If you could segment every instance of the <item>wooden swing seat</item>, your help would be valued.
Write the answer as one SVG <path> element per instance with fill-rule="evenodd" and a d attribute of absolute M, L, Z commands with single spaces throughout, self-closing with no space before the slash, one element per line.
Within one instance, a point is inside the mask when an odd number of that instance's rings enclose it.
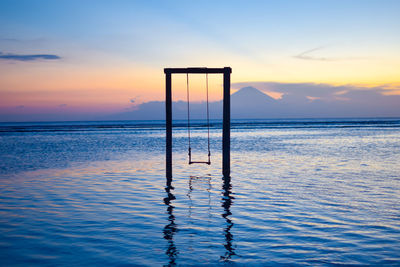
<path fill-rule="evenodd" d="M 209 161 L 189 161 L 189 164 L 204 164 L 211 165 L 211 162 Z"/>

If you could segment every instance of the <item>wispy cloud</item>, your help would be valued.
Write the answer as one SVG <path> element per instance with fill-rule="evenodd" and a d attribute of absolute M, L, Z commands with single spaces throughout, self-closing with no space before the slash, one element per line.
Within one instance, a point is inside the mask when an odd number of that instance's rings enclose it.
<path fill-rule="evenodd" d="M 294 58 L 306 60 L 326 61 L 332 61 L 335 59 L 331 59 L 324 57 L 319 57 L 311 56 L 310 54 L 314 52 L 322 49 L 326 47 L 323 46 L 321 46 L 308 50 L 304 51 L 297 55 L 293 56 Z"/>
<path fill-rule="evenodd" d="M 51 54 L 17 54 L 9 53 L 5 54 L 1 52 L 0 53 L 0 60 L 19 61 L 28 61 L 47 60 L 57 60 L 61 59 L 61 57 L 57 55 Z"/>
<path fill-rule="evenodd" d="M 12 38 L 7 38 L 1 37 L 0 40 L 0 42 L 21 42 L 21 41 L 20 39 Z"/>
<path fill-rule="evenodd" d="M 325 48 L 325 46 L 318 46 L 320 47 L 315 47 L 315 48 L 304 51 L 299 54 L 295 56 L 293 56 L 294 58 L 308 60 L 325 61 L 334 61 L 339 59 L 323 57 L 318 57 L 310 55 L 311 54 L 316 51 L 321 50 Z"/>
<path fill-rule="evenodd" d="M 325 46 L 320 46 L 312 49 L 307 50 L 302 52 L 297 55 L 293 56 L 293 58 L 305 60 L 320 61 L 332 61 L 351 60 L 359 60 L 364 59 L 366 58 L 360 57 L 340 57 L 342 58 L 334 57 L 323 57 L 311 55 L 315 52 L 323 49 L 327 47 Z"/>

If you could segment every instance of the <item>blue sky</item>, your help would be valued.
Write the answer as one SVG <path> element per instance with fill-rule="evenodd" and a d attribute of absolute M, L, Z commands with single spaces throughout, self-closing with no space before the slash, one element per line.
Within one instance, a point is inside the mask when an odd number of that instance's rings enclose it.
<path fill-rule="evenodd" d="M 368 88 L 385 85 L 399 89 L 400 65 L 400 21 L 399 17 L 400 1 L 193 1 L 15 1 L 1 0 L 0 5 L 0 91 L 4 98 L 0 103 L 0 112 L 7 115 L 13 108 L 23 106 L 31 112 L 50 112 L 52 108 L 64 105 L 71 112 L 114 112 L 128 107 L 132 98 L 140 98 L 142 102 L 163 99 L 163 81 L 162 68 L 167 67 L 204 66 L 215 67 L 231 66 L 233 70 L 232 81 L 236 83 L 254 82 L 307 83 L 320 83 L 336 85 L 356 85 Z M 181 94 L 177 92 L 177 99 L 183 98 Z"/>

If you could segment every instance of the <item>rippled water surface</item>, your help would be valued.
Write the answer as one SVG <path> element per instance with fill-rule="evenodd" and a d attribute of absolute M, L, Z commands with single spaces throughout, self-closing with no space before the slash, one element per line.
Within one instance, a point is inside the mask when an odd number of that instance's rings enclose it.
<path fill-rule="evenodd" d="M 161 122 L 100 122 L 0 124 L 0 266 L 46 265 L 50 266 L 95 265 L 214 265 L 218 264 L 251 265 L 289 264 L 294 265 L 400 265 L 400 120 L 355 119 L 351 120 L 310 120 L 236 121 L 232 124 L 232 173 L 230 181 L 221 177 L 221 127 L 219 122 L 213 122 L 211 130 L 212 165 L 187 165 L 187 129 L 178 121 L 173 132 L 174 177 L 171 185 L 166 183 L 164 155 L 165 131 Z M 202 121 L 192 128 L 193 160 L 207 160 L 207 132 Z"/>

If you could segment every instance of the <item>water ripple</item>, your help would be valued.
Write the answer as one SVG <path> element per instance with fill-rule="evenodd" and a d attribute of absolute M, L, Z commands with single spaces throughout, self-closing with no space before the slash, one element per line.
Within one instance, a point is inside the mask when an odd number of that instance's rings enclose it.
<path fill-rule="evenodd" d="M 174 128 L 174 179 L 167 182 L 164 176 L 164 134 L 160 125 L 152 127 L 101 125 L 89 126 L 73 125 L 65 131 L 37 126 L 35 131 L 28 131 L 27 127 L 4 131 L 0 136 L 0 266 L 55 265 L 59 266 L 136 265 L 154 266 L 167 265 L 261 265 L 321 266 L 342 265 L 400 265 L 400 166 L 400 132 L 395 120 L 388 124 L 364 121 L 359 123 L 336 121 L 329 127 L 320 123 L 299 122 L 286 124 L 280 122 L 245 124 L 238 123 L 232 130 L 232 179 L 222 179 L 220 167 L 221 155 L 220 132 L 216 125 L 211 132 L 212 166 L 187 165 L 187 148 L 184 128 Z M 198 128 L 193 140 L 197 157 L 204 156 L 205 132 Z"/>

